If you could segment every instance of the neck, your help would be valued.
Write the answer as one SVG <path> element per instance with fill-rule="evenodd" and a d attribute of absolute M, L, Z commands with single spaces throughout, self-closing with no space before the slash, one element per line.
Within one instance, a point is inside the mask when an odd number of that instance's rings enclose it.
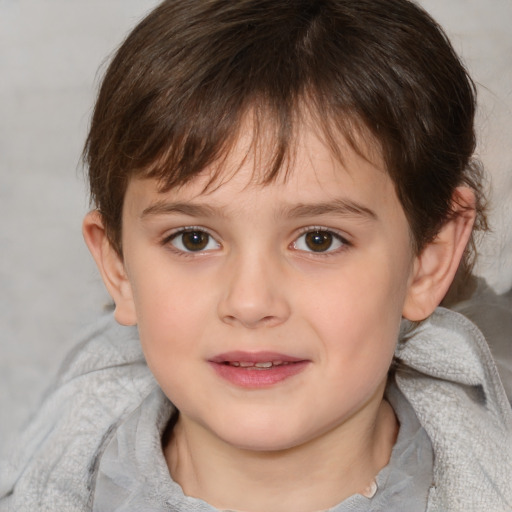
<path fill-rule="evenodd" d="M 363 418 L 354 418 L 314 439 L 291 449 L 269 452 L 244 450 L 227 444 L 215 437 L 205 442 L 205 431 L 183 418 L 178 419 L 170 442 L 165 448 L 165 454 L 171 474 L 182 487 L 186 495 L 203 499 L 216 508 L 254 512 L 262 510 L 308 512 L 330 508 L 355 493 L 363 493 L 371 485 L 376 474 L 388 463 L 396 437 L 398 424 L 391 406 L 385 401 L 381 401 L 372 414 L 368 414 Z"/>

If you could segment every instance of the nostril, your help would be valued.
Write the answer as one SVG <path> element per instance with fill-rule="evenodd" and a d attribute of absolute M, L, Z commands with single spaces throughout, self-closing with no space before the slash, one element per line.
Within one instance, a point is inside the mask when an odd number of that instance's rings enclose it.
<path fill-rule="evenodd" d="M 260 286 L 251 281 L 251 287 L 247 286 L 242 286 L 240 279 L 228 287 L 226 295 L 219 300 L 217 311 L 219 318 L 225 323 L 232 326 L 242 326 L 246 328 L 251 329 L 262 327 L 271 327 L 279 324 L 285 321 L 290 314 L 289 305 L 284 295 L 281 290 L 276 291 L 269 285 L 269 281 L 260 279 Z"/>
<path fill-rule="evenodd" d="M 222 318 L 224 322 L 230 325 L 239 325 L 249 329 L 254 329 L 260 327 L 270 327 L 276 325 L 280 322 L 277 316 L 269 315 L 262 317 L 256 318 L 252 318 L 245 316 L 226 315 Z"/>

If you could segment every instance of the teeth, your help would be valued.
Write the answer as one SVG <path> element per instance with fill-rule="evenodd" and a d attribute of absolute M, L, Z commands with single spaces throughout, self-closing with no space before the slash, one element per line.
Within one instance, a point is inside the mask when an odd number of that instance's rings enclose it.
<path fill-rule="evenodd" d="M 235 367 L 264 369 L 271 368 L 277 366 L 286 365 L 290 364 L 288 361 L 276 360 L 274 361 L 257 362 L 255 363 L 251 362 L 237 361 L 233 361 L 226 363 Z"/>
<path fill-rule="evenodd" d="M 259 368 L 269 368 L 273 366 L 273 363 L 271 362 L 258 362 L 260 363 L 255 363 L 254 367 L 255 366 Z"/>

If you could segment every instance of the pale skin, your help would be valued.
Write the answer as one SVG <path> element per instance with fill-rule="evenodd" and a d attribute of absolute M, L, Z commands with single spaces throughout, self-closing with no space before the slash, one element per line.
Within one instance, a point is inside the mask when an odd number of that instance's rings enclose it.
<path fill-rule="evenodd" d="M 383 396 L 402 316 L 416 322 L 429 316 L 449 289 L 474 223 L 473 194 L 468 188 L 457 188 L 458 214 L 445 224 L 434 241 L 418 255 L 413 252 L 407 220 L 380 157 L 364 158 L 346 145 L 342 165 L 315 134 L 315 130 L 303 126 L 289 176 L 263 186 L 257 182 L 259 160 L 250 157 L 250 135 L 244 132 L 225 162 L 225 180 L 208 192 L 203 191 L 212 169 L 180 188 L 161 193 L 155 180 L 131 179 L 123 208 L 122 258 L 110 246 L 99 214 L 91 211 L 84 220 L 84 236 L 116 305 L 116 320 L 125 325 L 138 325 L 142 346 L 149 366 L 163 390 L 181 413 L 164 454 L 171 474 L 188 495 L 201 498 L 218 508 L 244 511 L 307 512 L 330 508 L 352 494 L 363 492 L 389 460 L 399 427 L 394 412 Z M 215 357 L 234 352 L 256 357 L 263 352 L 284 354 L 301 362 L 300 372 L 270 384 L 243 386 L 220 375 Z"/>

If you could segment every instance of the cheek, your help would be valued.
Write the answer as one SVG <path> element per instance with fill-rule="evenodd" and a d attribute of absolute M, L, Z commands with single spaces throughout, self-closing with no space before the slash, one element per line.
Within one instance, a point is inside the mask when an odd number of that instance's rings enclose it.
<path fill-rule="evenodd" d="M 132 267 L 131 277 L 132 286 L 141 344 L 149 366 L 157 378 L 179 371 L 190 352 L 191 344 L 197 345 L 204 338 L 207 325 L 206 316 L 212 312 L 211 299 L 204 291 L 204 282 L 190 278 L 186 272 L 173 272 L 165 262 L 154 262 L 151 266 Z"/>
<path fill-rule="evenodd" d="M 200 377 L 204 371 L 205 348 L 210 324 L 206 316 L 209 309 L 205 295 L 197 295 L 195 289 L 180 282 L 180 277 L 172 280 L 155 282 L 153 289 L 140 290 L 137 299 L 137 306 L 140 312 L 140 320 L 138 326 L 141 344 L 148 366 L 162 390 L 171 401 L 181 412 L 193 417 L 200 417 L 202 411 L 207 410 L 210 405 L 206 400 L 205 385 Z"/>
<path fill-rule="evenodd" d="M 384 328 L 399 324 L 401 313 L 407 290 L 408 263 L 404 262 L 393 263 L 392 256 L 387 258 L 378 256 L 364 258 L 354 257 L 352 261 L 340 265 L 338 269 L 334 269 L 329 276 L 320 279 L 315 283 L 313 279 L 308 287 L 296 293 L 304 298 L 303 307 L 307 306 L 322 318 L 322 324 L 336 328 L 338 323 L 342 323 L 346 329 L 351 325 L 355 328 L 370 329 L 374 326 Z"/>
<path fill-rule="evenodd" d="M 382 375 L 386 373 L 394 352 L 399 330 L 401 315 L 407 287 L 407 272 L 404 272 L 402 262 L 394 263 L 392 258 L 374 258 L 365 260 L 361 258 L 358 265 L 347 265 L 346 270 L 341 270 L 326 281 L 324 286 L 311 289 L 308 294 L 307 302 L 302 302 L 302 309 L 311 329 L 315 330 L 319 339 L 323 340 L 325 356 L 333 360 L 338 367 L 341 365 L 353 373 L 376 371 Z M 302 290 L 301 294 L 304 298 L 307 294 Z"/>
<path fill-rule="evenodd" d="M 167 396 L 180 410 L 183 406 L 182 396 L 201 396 L 201 389 L 197 380 L 190 377 L 198 374 L 197 365 L 201 358 L 201 342 L 204 338 L 204 328 L 198 320 L 202 316 L 196 311 L 197 303 L 187 307 L 183 305 L 185 301 L 162 301 L 146 302 L 142 318 L 138 325 L 142 349 L 149 368 L 162 389 Z"/>
<path fill-rule="evenodd" d="M 139 325 L 159 326 L 171 325 L 176 328 L 181 324 L 186 322 L 187 317 L 195 314 L 203 305 L 207 298 L 205 292 L 208 288 L 192 266 L 174 264 L 161 248 L 154 250 L 142 251 L 129 267 L 129 274 L 132 287 Z"/>

